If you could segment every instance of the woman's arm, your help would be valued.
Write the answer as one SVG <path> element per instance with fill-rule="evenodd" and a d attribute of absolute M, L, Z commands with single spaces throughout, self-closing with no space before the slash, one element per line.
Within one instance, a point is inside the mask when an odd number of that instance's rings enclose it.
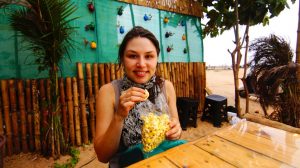
<path fill-rule="evenodd" d="M 171 140 L 175 140 L 180 138 L 182 130 L 181 126 L 180 125 L 177 109 L 176 104 L 176 95 L 175 90 L 173 85 L 170 81 L 166 80 L 165 79 L 165 83 L 167 98 L 169 109 L 171 120 L 170 125 L 170 129 L 166 134 L 167 139 Z"/>
<path fill-rule="evenodd" d="M 116 112 L 114 111 L 115 97 L 115 92 L 112 84 L 106 84 L 101 87 L 98 94 L 96 101 L 96 133 L 94 143 L 94 147 L 99 161 L 107 163 L 111 158 L 117 151 L 119 146 L 124 119 L 126 118 L 129 112 L 134 106 L 136 102 L 144 101 L 145 95 L 145 91 L 142 89 L 134 87 L 130 88 L 121 94 L 118 104 L 118 109 Z"/>
<path fill-rule="evenodd" d="M 112 84 L 106 84 L 101 87 L 98 94 L 96 101 L 96 130 L 94 142 L 94 147 L 99 161 L 104 162 L 104 163 L 108 162 L 113 155 L 117 152 L 119 145 L 123 123 L 123 118 L 115 114 L 114 110 L 115 96 L 115 92 Z"/>

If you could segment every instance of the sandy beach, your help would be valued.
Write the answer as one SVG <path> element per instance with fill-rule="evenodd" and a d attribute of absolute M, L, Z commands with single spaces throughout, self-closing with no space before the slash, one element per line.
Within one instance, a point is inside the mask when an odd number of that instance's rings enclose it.
<path fill-rule="evenodd" d="M 227 97 L 228 105 L 234 106 L 234 89 L 233 74 L 232 70 L 207 70 L 206 73 L 207 83 L 207 87 L 211 90 L 213 94 L 221 95 Z M 67 156 L 63 156 L 59 161 L 54 161 L 52 158 L 48 159 L 41 156 L 37 154 L 32 153 L 30 154 L 23 154 L 15 155 L 11 157 L 6 157 L 4 160 L 4 168 L 19 168 L 23 167 L 32 168 L 49 167 L 53 167 L 53 163 L 56 162 L 63 163 L 71 157 Z M 210 123 L 206 121 L 202 122 L 199 117 L 198 121 L 198 127 L 196 128 L 189 126 L 186 131 L 183 131 L 181 138 L 190 141 L 192 141 L 209 134 L 213 132 L 223 128 L 229 126 L 229 123 L 223 122 L 221 128 L 216 128 Z M 98 167 L 102 168 L 108 167 L 107 164 L 103 164 L 98 161 L 95 154 L 92 144 L 78 148 L 80 149 L 80 158 L 79 163 L 75 166 L 78 167 L 91 168 Z M 252 113 L 256 113 L 258 112 L 262 114 L 262 110 L 258 102 L 254 99 L 250 99 L 249 112 Z M 241 97 L 241 107 L 244 112 L 245 106 L 245 99 Z M 241 69 L 239 76 L 242 77 L 243 69 Z"/>

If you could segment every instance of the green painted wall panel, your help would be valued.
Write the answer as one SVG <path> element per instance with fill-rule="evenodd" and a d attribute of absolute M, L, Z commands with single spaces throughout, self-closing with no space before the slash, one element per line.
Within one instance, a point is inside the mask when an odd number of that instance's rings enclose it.
<path fill-rule="evenodd" d="M 78 9 L 73 16 L 80 17 L 76 21 L 72 22 L 72 26 L 77 27 L 76 32 L 72 34 L 75 50 L 70 50 L 70 59 L 66 56 L 59 64 L 62 77 L 71 76 L 76 76 L 76 62 L 91 63 L 116 63 L 118 55 L 118 48 L 125 35 L 133 26 L 140 25 L 153 32 L 161 44 L 161 52 L 159 58 L 159 62 L 203 62 L 203 46 L 201 36 L 201 29 L 199 21 L 194 17 L 163 11 L 156 9 L 119 2 L 115 0 L 100 0 L 94 1 L 96 10 L 92 13 L 88 11 L 87 5 L 88 1 L 77 0 L 73 0 Z M 37 67 L 34 63 L 34 56 L 28 51 L 23 50 L 27 44 L 19 38 L 14 37 L 14 32 L 9 27 L 6 14 L 0 8 L 0 46 L 8 46 L 0 48 L 0 79 L 9 78 L 39 78 L 47 76 L 47 72 L 38 73 Z M 90 48 L 90 44 L 85 45 L 84 38 L 89 42 L 94 41 L 97 43 L 97 49 L 94 50 Z M 95 25 L 95 31 L 86 31 L 85 26 L 93 22 Z M 124 10 L 122 16 L 117 15 L 117 9 L 123 5 Z M 169 24 L 164 24 L 163 20 L 165 16 L 171 17 Z M 165 38 L 166 31 L 176 33 L 169 38 Z M 145 14 L 152 16 L 151 20 L 147 21 L 143 18 Z M 168 45 L 173 45 L 173 49 L 170 53 L 166 51 Z M 120 26 L 124 26 L 125 34 L 120 34 Z M 180 25 L 180 20 L 186 20 L 186 25 Z M 180 38 L 186 33 L 187 40 L 185 41 Z M 186 54 L 183 53 L 184 48 L 189 48 Z"/>
<path fill-rule="evenodd" d="M 188 38 L 187 38 L 189 46 L 190 60 L 188 61 L 193 62 L 203 62 L 203 41 L 198 39 L 201 39 L 202 33 L 201 35 L 201 30 L 199 20 L 195 18 L 193 18 L 187 21 L 187 26 Z"/>

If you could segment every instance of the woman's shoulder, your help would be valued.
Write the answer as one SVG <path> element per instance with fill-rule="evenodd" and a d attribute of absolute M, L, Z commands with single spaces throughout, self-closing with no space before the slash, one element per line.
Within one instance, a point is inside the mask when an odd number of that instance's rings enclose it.
<path fill-rule="evenodd" d="M 109 83 L 105 84 L 100 87 L 99 94 L 104 96 L 112 94 L 113 96 L 114 94 L 114 88 L 112 83 Z"/>
<path fill-rule="evenodd" d="M 166 89 L 171 88 L 173 88 L 174 87 L 172 82 L 166 79 L 164 80 L 164 84 L 166 88 Z"/>

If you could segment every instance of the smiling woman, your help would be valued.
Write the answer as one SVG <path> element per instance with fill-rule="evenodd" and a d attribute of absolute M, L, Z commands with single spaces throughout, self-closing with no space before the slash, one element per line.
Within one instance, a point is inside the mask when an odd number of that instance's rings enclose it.
<path fill-rule="evenodd" d="M 99 161 L 104 162 L 109 162 L 110 167 L 124 167 L 143 158 L 143 154 L 140 149 L 142 137 L 142 127 L 143 123 L 141 113 L 150 112 L 154 112 L 158 115 L 167 114 L 169 119 L 165 136 L 166 140 L 176 140 L 180 138 L 182 130 L 179 122 L 176 104 L 176 97 L 174 88 L 171 82 L 156 75 L 156 70 L 158 62 L 158 58 L 160 50 L 158 41 L 151 32 L 141 27 L 137 26 L 127 33 L 122 42 L 119 49 L 119 66 L 123 68 L 125 74 L 123 78 L 102 86 L 99 91 L 96 102 L 96 136 L 94 141 L 94 145 Z M 146 95 L 149 94 L 149 98 L 145 100 Z M 128 162 L 128 158 L 134 160 Z M 135 155 L 134 157 L 130 155 Z"/>

